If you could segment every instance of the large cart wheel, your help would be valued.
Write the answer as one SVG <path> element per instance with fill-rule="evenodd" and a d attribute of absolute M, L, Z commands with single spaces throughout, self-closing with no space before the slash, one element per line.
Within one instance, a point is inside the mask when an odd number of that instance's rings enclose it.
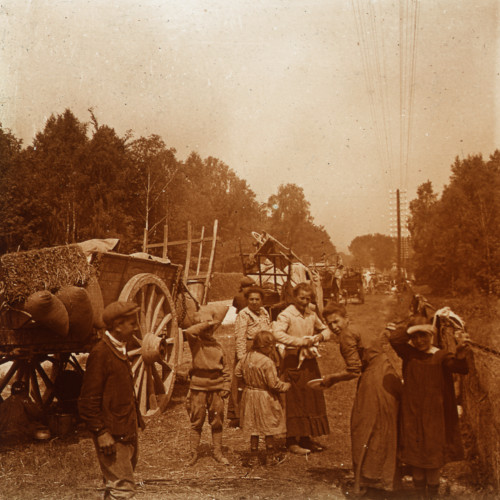
<path fill-rule="evenodd" d="M 131 360 L 136 395 L 142 415 L 148 416 L 153 414 L 159 410 L 164 411 L 168 405 L 174 386 L 179 355 L 179 334 L 174 302 L 166 285 L 161 279 L 154 275 L 146 273 L 133 276 L 125 286 L 119 296 L 119 300 L 132 301 L 140 305 L 139 320 L 139 334 L 134 336 L 128 347 L 128 354 Z"/>
<path fill-rule="evenodd" d="M 59 375 L 69 366 L 81 373 L 83 372 L 75 356 L 70 353 L 58 353 L 54 354 L 42 354 L 25 357 L 5 356 L 0 357 L 0 366 L 10 364 L 4 375 L 0 379 L 0 393 L 4 397 L 10 395 L 7 389 L 14 381 L 21 380 L 25 382 L 34 401 L 42 407 L 47 408 L 52 402 L 56 394 L 56 381 Z M 74 397 L 78 397 L 77 393 Z"/>

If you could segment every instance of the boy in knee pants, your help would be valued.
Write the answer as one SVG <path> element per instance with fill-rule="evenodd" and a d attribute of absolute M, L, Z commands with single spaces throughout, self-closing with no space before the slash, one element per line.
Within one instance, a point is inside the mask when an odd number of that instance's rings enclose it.
<path fill-rule="evenodd" d="M 208 420 L 212 430 L 213 456 L 216 461 L 225 465 L 229 464 L 228 460 L 222 455 L 222 428 L 224 416 L 224 401 L 230 394 L 230 373 L 223 348 L 215 339 L 213 333 L 220 323 L 212 321 L 206 321 L 187 328 L 185 332 L 192 354 L 192 368 L 190 372 L 191 379 L 189 393 L 187 399 L 187 409 L 191 424 L 190 442 L 191 450 L 190 465 L 194 464 L 198 457 L 197 451 L 201 436 L 202 429 L 208 411 Z"/>

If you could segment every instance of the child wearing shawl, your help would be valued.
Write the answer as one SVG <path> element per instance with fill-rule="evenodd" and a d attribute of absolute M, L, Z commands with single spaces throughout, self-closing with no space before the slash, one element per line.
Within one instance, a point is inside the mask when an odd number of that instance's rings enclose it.
<path fill-rule="evenodd" d="M 413 482 L 420 498 L 433 498 L 438 496 L 440 474 L 440 470 L 446 463 L 463 459 L 463 449 L 459 427 L 457 407 L 454 391 L 452 373 L 468 374 L 468 368 L 465 356 L 468 348 L 466 335 L 459 338 L 455 354 L 431 345 L 436 331 L 435 327 L 429 324 L 416 324 L 404 330 L 391 333 L 389 339 L 392 346 L 403 362 L 403 376 L 404 382 L 401 405 L 400 436 L 400 457 L 402 462 L 412 467 Z"/>

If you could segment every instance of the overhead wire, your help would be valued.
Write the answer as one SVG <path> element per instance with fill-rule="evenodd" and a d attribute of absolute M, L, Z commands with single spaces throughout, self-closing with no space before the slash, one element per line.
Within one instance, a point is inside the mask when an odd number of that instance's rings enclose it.
<path fill-rule="evenodd" d="M 406 83 L 405 80 L 406 72 L 405 63 L 406 59 L 405 55 L 406 43 L 406 32 L 404 28 L 406 17 L 405 4 L 404 0 L 399 0 L 399 62 L 400 66 L 399 77 L 399 92 L 400 96 L 399 109 L 399 124 L 400 122 L 399 133 L 400 137 L 399 141 L 400 145 L 399 152 L 399 185 L 401 188 L 402 182 L 402 167 L 404 159 L 403 147 L 405 134 L 404 135 L 405 122 L 404 118 L 405 110 L 404 106 L 405 100 L 405 87 Z"/>
<path fill-rule="evenodd" d="M 390 116 L 386 86 L 383 82 L 386 78 L 385 67 L 385 44 L 383 40 L 383 30 L 378 30 L 376 14 L 371 3 L 369 3 L 364 14 L 360 0 L 350 0 L 355 18 L 356 27 L 360 43 L 366 87 L 369 98 L 371 114 L 378 146 L 378 153 L 382 168 L 386 164 L 389 172 L 389 185 L 392 185 L 393 165 L 393 158 L 390 128 Z M 366 15 L 368 18 L 368 22 L 363 21 Z M 384 73 L 380 66 L 384 63 Z M 381 120 L 377 119 L 380 111 Z M 378 43 L 381 36 L 382 44 Z M 382 45 L 382 55 L 381 52 L 380 45 Z"/>
<path fill-rule="evenodd" d="M 377 117 L 374 94 L 375 96 L 375 88 L 372 71 L 370 54 L 368 54 L 369 46 L 366 37 L 367 30 L 364 28 L 363 17 L 359 1 L 351 0 L 351 3 L 355 19 L 357 34 L 360 41 L 360 47 L 362 59 L 363 74 L 369 100 L 369 104 L 372 121 L 374 127 L 376 139 L 379 146 L 382 142 L 382 135 Z M 383 150 L 378 146 L 377 151 L 381 164 L 384 164 Z"/>
<path fill-rule="evenodd" d="M 409 156 L 411 145 L 413 117 L 413 110 L 415 83 L 418 24 L 418 19 L 419 9 L 418 0 L 400 0 L 400 117 L 400 187 L 406 190 L 408 186 Z"/>
<path fill-rule="evenodd" d="M 378 46 L 380 32 L 381 58 L 378 49 L 376 52 L 377 76 L 379 77 L 382 108 L 383 110 L 382 116 L 385 133 L 385 143 L 388 165 L 390 184 L 392 184 L 393 168 L 392 133 L 390 106 L 388 94 L 387 73 L 385 50 L 384 32 L 382 24 L 383 22 L 383 17 L 380 3 L 378 17 L 380 20 L 380 29 L 377 29 L 377 14 L 374 10 L 373 3 L 370 3 L 371 16 L 372 20 L 372 28 L 377 48 Z"/>
<path fill-rule="evenodd" d="M 358 35 L 361 41 L 360 47 L 362 55 L 363 65 L 363 70 L 365 81 L 367 88 L 370 106 L 370 111 L 372 114 L 372 119 L 377 137 L 379 140 L 379 132 L 378 121 L 376 118 L 375 108 L 374 89 L 373 75 L 371 70 L 370 57 L 368 53 L 368 43 L 366 39 L 366 31 L 363 24 L 363 19 L 358 3 L 355 9 L 356 15 L 356 24 Z M 354 2 L 353 7 L 354 9 Z"/>
<path fill-rule="evenodd" d="M 392 135 L 391 104 L 389 93 L 385 36 L 383 22 L 382 3 L 371 0 L 351 0 L 362 57 L 363 69 L 370 105 L 370 111 L 378 145 L 378 155 L 383 169 L 389 171 L 389 188 L 394 188 L 396 184 L 401 188 L 407 190 L 410 152 L 413 127 L 413 107 L 414 103 L 419 12 L 419 0 L 399 0 L 399 159 L 398 178 L 395 178 L 394 165 L 395 159 Z M 378 16 L 374 4 L 379 5 Z"/>
<path fill-rule="evenodd" d="M 408 108 L 408 121 L 406 154 L 405 165 L 405 173 L 403 185 L 405 191 L 408 187 L 408 177 L 409 163 L 410 149 L 414 119 L 413 109 L 415 88 L 416 64 L 417 47 L 418 33 L 419 5 L 417 0 L 412 0 L 415 6 L 415 11 L 413 17 L 413 37 L 411 51 L 410 78 L 409 85 Z"/>

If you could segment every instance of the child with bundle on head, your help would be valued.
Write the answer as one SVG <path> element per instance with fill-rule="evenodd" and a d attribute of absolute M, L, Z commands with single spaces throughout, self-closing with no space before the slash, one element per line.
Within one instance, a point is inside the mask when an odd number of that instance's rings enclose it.
<path fill-rule="evenodd" d="M 235 376 L 243 380 L 244 386 L 240 409 L 240 424 L 245 433 L 250 433 L 250 455 L 247 465 L 252 466 L 258 463 L 258 448 L 260 436 L 264 436 L 266 449 L 263 463 L 279 461 L 279 457 L 276 453 L 274 440 L 274 436 L 286 433 L 286 422 L 284 410 L 279 394 L 288 391 L 291 383 L 281 381 L 278 377 L 276 366 L 271 357 L 275 347 L 275 340 L 273 334 L 268 331 L 260 331 L 255 335 L 251 349 L 238 363 L 235 369 Z"/>
<path fill-rule="evenodd" d="M 191 425 L 191 433 L 190 437 L 191 453 L 189 465 L 194 465 L 198 458 L 198 446 L 200 442 L 202 429 L 207 414 L 212 433 L 213 449 L 213 456 L 216 461 L 225 465 L 229 464 L 228 460 L 222 455 L 222 433 L 224 414 L 224 401 L 230 394 L 230 371 L 222 346 L 214 337 L 214 332 L 221 322 L 211 319 L 191 326 L 184 331 L 188 341 L 192 356 L 192 368 L 190 372 L 190 387 L 186 403 Z"/>
<path fill-rule="evenodd" d="M 407 329 L 396 330 L 388 335 L 392 346 L 403 362 L 403 386 L 400 415 L 400 460 L 411 467 L 414 485 L 419 498 L 433 498 L 438 496 L 440 476 L 440 469 L 448 462 L 462 460 L 464 455 L 459 426 L 457 407 L 454 391 L 452 373 L 468 374 L 468 368 L 466 358 L 468 335 L 464 334 L 459 337 L 455 354 L 443 349 L 439 349 L 432 344 L 436 330 L 434 326 L 426 323 L 426 318 L 414 318 Z"/>

